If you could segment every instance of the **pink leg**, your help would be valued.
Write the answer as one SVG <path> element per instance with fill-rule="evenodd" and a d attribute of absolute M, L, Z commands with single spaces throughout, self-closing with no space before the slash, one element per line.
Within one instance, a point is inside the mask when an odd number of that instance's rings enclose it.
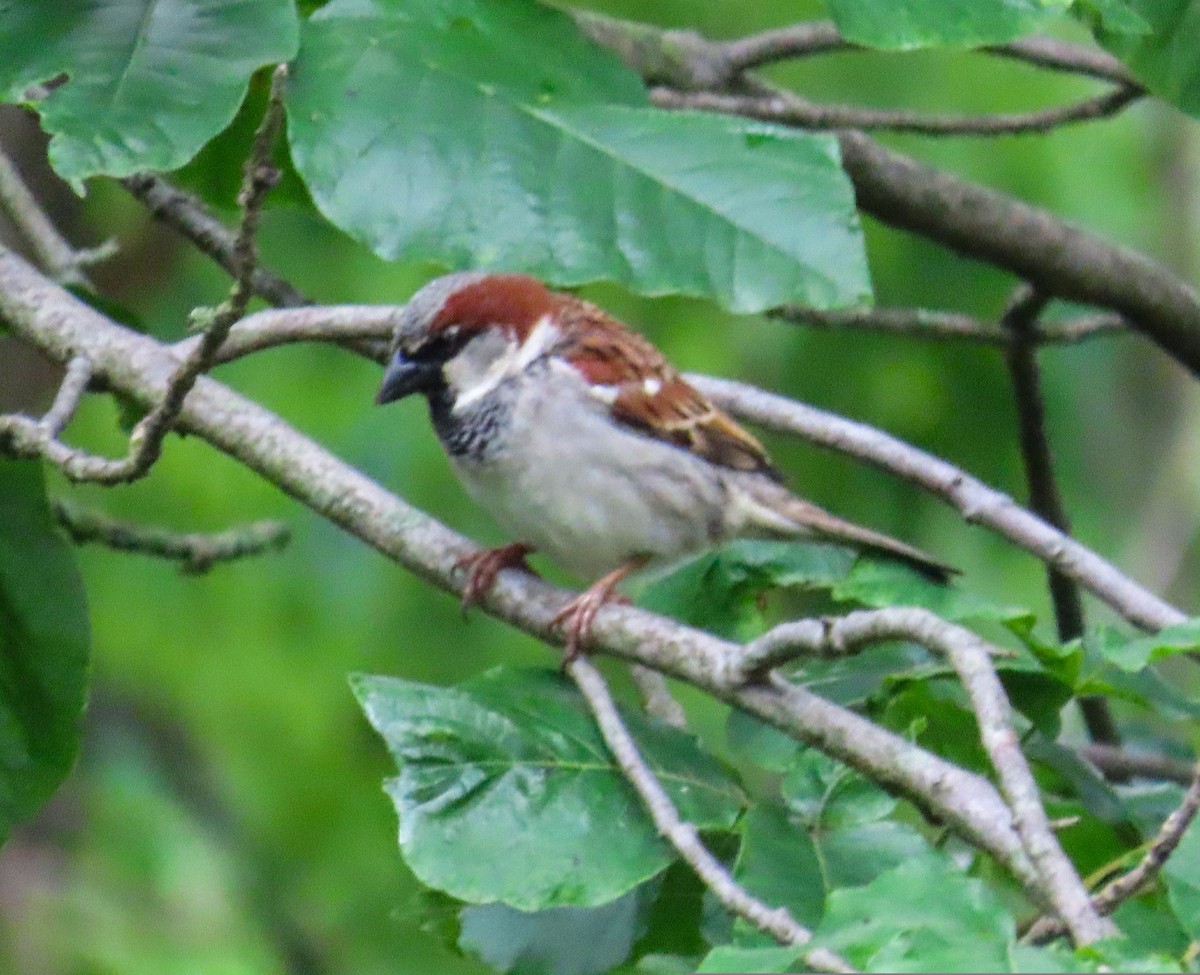
<path fill-rule="evenodd" d="M 615 591 L 615 587 L 627 576 L 645 565 L 647 559 L 639 557 L 621 566 L 602 577 L 564 606 L 551 621 L 551 625 L 562 629 L 567 641 L 564 665 L 575 659 L 583 652 L 585 644 L 590 640 L 590 631 L 596 615 L 601 607 L 607 603 L 627 600 Z"/>
<path fill-rule="evenodd" d="M 455 564 L 453 568 L 467 572 L 462 596 L 461 605 L 464 613 L 473 605 L 481 601 L 492 586 L 499 572 L 506 568 L 519 568 L 532 575 L 537 575 L 526 561 L 526 556 L 534 552 L 534 547 L 526 543 L 518 542 L 496 548 L 477 551 L 461 558 Z"/>

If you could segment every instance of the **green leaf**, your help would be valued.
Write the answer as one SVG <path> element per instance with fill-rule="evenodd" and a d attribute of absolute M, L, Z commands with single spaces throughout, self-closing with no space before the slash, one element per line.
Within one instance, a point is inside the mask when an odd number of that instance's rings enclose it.
<path fill-rule="evenodd" d="M 759 719 L 733 707 L 727 716 L 725 730 L 727 743 L 731 752 L 739 758 L 772 772 L 785 772 L 791 767 L 801 746 L 796 740 Z"/>
<path fill-rule="evenodd" d="M 880 722 L 897 732 L 912 738 L 956 764 L 971 770 L 990 772 L 990 763 L 981 743 L 978 725 L 973 713 L 965 704 L 965 694 L 955 678 L 936 678 L 911 682 L 889 700 Z"/>
<path fill-rule="evenodd" d="M 1193 940 L 1200 940 L 1200 819 L 1194 819 L 1183 836 L 1177 848 L 1163 868 L 1163 876 L 1166 882 L 1170 904 L 1181 926 Z"/>
<path fill-rule="evenodd" d="M 387 259 L 437 260 L 453 268 L 478 267 L 525 271 L 560 286 L 610 279 L 643 294 L 687 294 L 717 299 L 733 310 L 750 312 L 793 301 L 829 307 L 870 300 L 861 229 L 834 139 L 734 117 L 661 111 L 646 105 L 642 81 L 608 53 L 584 40 L 568 16 L 530 1 L 333 0 L 307 22 L 288 99 L 292 156 L 318 207 L 331 221 Z"/>
<path fill-rule="evenodd" d="M 637 596 L 639 605 L 729 638 L 748 639 L 761 631 L 763 615 L 759 605 L 761 596 L 772 588 L 787 587 L 827 589 L 846 576 L 856 557 L 850 550 L 836 546 L 812 543 L 741 540 L 700 556 L 667 574 L 650 581 Z"/>
<path fill-rule="evenodd" d="M 1101 656 L 1122 670 L 1133 673 L 1162 658 L 1179 654 L 1200 652 L 1200 619 L 1192 619 L 1165 628 L 1152 635 L 1129 636 L 1112 627 L 1101 626 L 1092 629 L 1087 637 Z"/>
<path fill-rule="evenodd" d="M 386 784 L 400 817 L 400 846 L 411 869 L 425 883 L 469 903 L 501 902 L 528 912 L 556 906 L 595 906 L 608 903 L 664 869 L 674 858 L 607 751 L 591 716 L 571 684 L 550 672 L 495 669 L 452 689 L 381 677 L 355 676 L 351 684 L 369 720 L 386 742 L 399 766 L 399 776 Z M 624 716 L 646 759 L 687 820 L 703 828 L 730 828 L 743 800 L 735 783 L 688 735 L 629 713 Z"/>
<path fill-rule="evenodd" d="M 646 926 L 646 912 L 657 891 L 657 884 L 652 882 L 640 886 L 609 903 L 595 907 L 557 907 L 535 912 L 524 912 L 503 904 L 468 906 L 462 910 L 459 947 L 477 956 L 491 968 L 502 973 L 536 973 L 540 975 L 599 975 L 616 967 L 628 959 L 634 943 Z"/>
<path fill-rule="evenodd" d="M 881 873 L 911 858 L 928 855 L 931 849 L 923 836 L 909 825 L 890 819 L 898 804 L 896 799 L 849 767 L 809 748 L 800 755 L 782 785 L 784 800 L 810 838 L 821 862 L 826 889 L 865 884 Z"/>
<path fill-rule="evenodd" d="M 809 835 L 790 821 L 783 807 L 764 803 L 750 809 L 739 824 L 743 839 L 733 875 L 746 889 L 769 905 L 787 907 L 797 921 L 808 927 L 814 927 L 824 912 L 826 884 L 819 855 Z"/>
<path fill-rule="evenodd" d="M 287 61 L 296 53 L 298 37 L 297 13 L 289 0 L 58 0 L 54 3 L 0 0 L 0 98 L 23 102 L 30 87 L 65 73 L 67 81 L 38 103 L 44 128 L 52 135 L 48 156 L 57 172 L 81 192 L 83 179 L 98 174 L 122 176 L 141 170 L 169 171 L 188 161 L 204 143 L 230 124 L 244 95 L 251 72 L 264 64 Z"/>
<path fill-rule="evenodd" d="M 740 825 L 743 841 L 735 868 L 735 878 L 768 904 L 786 906 L 800 923 L 813 928 L 824 913 L 827 895 L 838 888 L 862 885 L 907 860 L 933 855 L 927 842 L 914 828 L 890 818 L 898 801 L 854 771 L 810 748 L 801 753 L 782 786 L 786 809 L 765 802 L 749 810 Z"/>
<path fill-rule="evenodd" d="M 1094 31 L 1105 30 L 1116 34 L 1143 35 L 1152 33 L 1152 27 L 1145 19 L 1133 9 L 1132 0 L 1076 0 L 1071 10 L 1075 16 L 1088 24 Z"/>
<path fill-rule="evenodd" d="M 804 948 L 790 947 L 743 947 L 725 945 L 714 948 L 702 961 L 695 972 L 702 973 L 785 973 L 790 971 L 804 952 Z"/>
<path fill-rule="evenodd" d="M 1015 939 L 1014 922 L 980 881 L 966 876 L 940 856 L 914 857 L 861 887 L 836 890 L 829 895 L 826 912 L 817 931 L 817 942 L 842 954 L 850 963 L 866 971 L 907 972 L 1013 972 L 1009 951 Z"/>
<path fill-rule="evenodd" d="M 1100 43 L 1126 63 L 1134 74 L 1153 92 L 1189 114 L 1200 118 L 1200 0 L 1128 0 L 1133 12 L 1150 26 L 1150 33 L 1132 33 L 1122 28 L 1114 28 L 1108 19 L 1095 32 Z"/>
<path fill-rule="evenodd" d="M 834 585 L 833 594 L 836 599 L 856 602 L 869 607 L 881 607 L 897 605 L 918 606 L 929 609 L 945 619 L 956 622 L 981 621 L 1000 623 L 1013 632 L 1023 636 L 1033 627 L 1034 615 L 1028 610 L 1011 606 L 997 605 L 953 584 L 938 583 L 901 564 L 880 559 L 859 557 L 845 578 Z"/>
<path fill-rule="evenodd" d="M 1069 0 L 922 0 L 897 0 L 884 4 L 871 0 L 826 0 L 831 14 L 844 38 L 858 44 L 889 49 L 906 49 L 943 46 L 970 47 L 1007 42 L 1044 27 L 1059 16 L 1069 4 Z"/>
<path fill-rule="evenodd" d="M 0 459 L 0 840 L 17 823 L 28 818 L 49 798 L 73 765 L 79 743 L 81 718 L 86 694 L 90 637 L 85 597 L 72 549 L 55 531 L 46 499 L 39 462 Z"/>

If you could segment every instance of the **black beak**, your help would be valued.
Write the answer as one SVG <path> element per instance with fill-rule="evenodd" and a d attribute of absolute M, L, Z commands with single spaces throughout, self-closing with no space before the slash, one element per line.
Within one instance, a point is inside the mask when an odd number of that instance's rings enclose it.
<path fill-rule="evenodd" d="M 423 361 L 407 357 L 402 351 L 396 351 L 385 372 L 381 386 L 375 400 L 376 404 L 381 405 L 403 398 L 418 392 L 427 393 L 440 381 L 442 363 L 434 361 Z"/>

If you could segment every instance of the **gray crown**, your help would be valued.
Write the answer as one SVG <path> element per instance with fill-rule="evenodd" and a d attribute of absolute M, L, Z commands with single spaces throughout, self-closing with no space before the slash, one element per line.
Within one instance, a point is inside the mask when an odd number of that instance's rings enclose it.
<path fill-rule="evenodd" d="M 489 276 L 489 272 L 477 271 L 466 271 L 447 274 L 432 280 L 419 289 L 410 299 L 400 316 L 393 338 L 393 348 L 408 347 L 418 344 L 426 338 L 430 326 L 448 298 L 456 292 Z"/>

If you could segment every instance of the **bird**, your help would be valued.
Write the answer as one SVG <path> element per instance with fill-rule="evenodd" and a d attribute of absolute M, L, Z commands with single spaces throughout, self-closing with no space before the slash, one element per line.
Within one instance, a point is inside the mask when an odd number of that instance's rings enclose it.
<path fill-rule="evenodd" d="M 666 567 L 738 538 L 810 539 L 838 543 L 898 560 L 942 582 L 956 570 L 912 546 L 838 517 L 789 491 L 760 441 L 688 383 L 651 342 L 597 306 L 522 274 L 462 271 L 435 278 L 419 289 L 399 314 L 377 403 L 386 404 L 418 393 L 426 398 L 434 430 L 465 492 L 495 517 L 514 542 L 475 552 L 456 563 L 465 574 L 463 609 L 482 599 L 504 567 L 532 571 L 525 557 L 536 551 L 590 585 L 564 606 L 551 623 L 564 634 L 569 661 L 585 650 L 596 614 L 605 603 L 620 598 L 616 586 L 632 572 Z"/>

